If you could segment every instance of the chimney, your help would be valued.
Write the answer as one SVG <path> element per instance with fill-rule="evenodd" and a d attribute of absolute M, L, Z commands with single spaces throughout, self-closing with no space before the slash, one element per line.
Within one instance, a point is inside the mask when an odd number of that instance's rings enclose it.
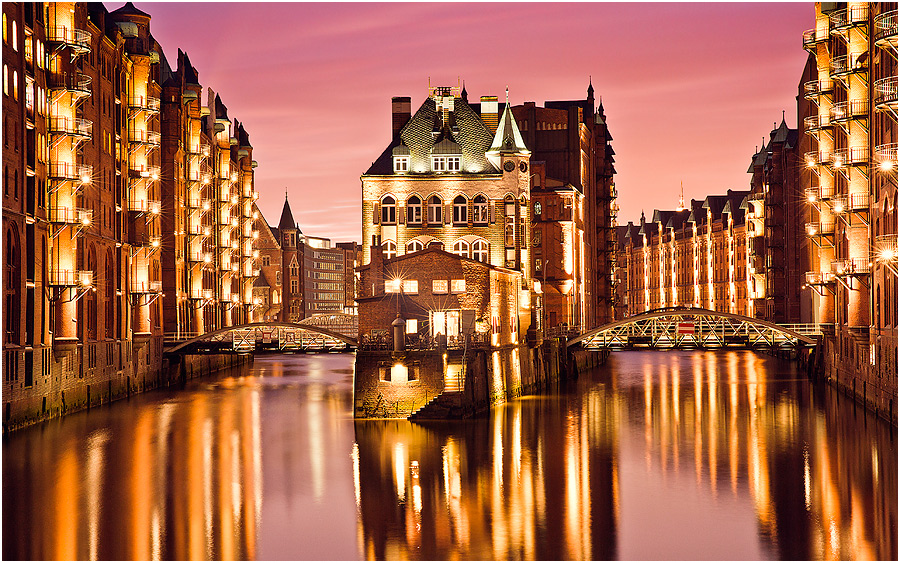
<path fill-rule="evenodd" d="M 481 96 L 480 100 L 481 104 L 481 118 L 492 134 L 496 133 L 498 125 L 498 100 L 496 96 Z"/>
<path fill-rule="evenodd" d="M 411 117 L 411 98 L 407 96 L 405 97 L 392 97 L 392 134 L 395 138 Z"/>

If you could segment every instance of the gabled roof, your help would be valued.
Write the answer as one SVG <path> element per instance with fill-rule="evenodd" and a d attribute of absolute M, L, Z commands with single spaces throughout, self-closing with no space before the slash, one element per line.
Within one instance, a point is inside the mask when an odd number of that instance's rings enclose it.
<path fill-rule="evenodd" d="M 498 127 L 493 139 L 491 146 L 488 152 L 488 159 L 493 163 L 495 167 L 500 168 L 500 154 L 510 154 L 521 153 L 526 155 L 530 153 L 525 144 L 508 103 L 507 104 L 499 121 Z"/>
<path fill-rule="evenodd" d="M 254 288 L 266 288 L 270 287 L 269 283 L 265 280 L 265 275 L 260 275 L 255 278 L 253 285 Z"/>
<path fill-rule="evenodd" d="M 296 229 L 299 230 L 293 217 L 291 209 L 286 195 L 285 201 L 279 223 L 277 227 L 279 231 Z"/>

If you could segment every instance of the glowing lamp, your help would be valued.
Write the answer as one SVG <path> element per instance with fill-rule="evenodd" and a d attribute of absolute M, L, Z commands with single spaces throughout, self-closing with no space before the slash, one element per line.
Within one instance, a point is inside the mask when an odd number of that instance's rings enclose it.
<path fill-rule="evenodd" d="M 844 207 L 842 203 L 841 202 L 837 202 L 834 206 L 834 212 L 839 214 L 844 212 Z"/>
<path fill-rule="evenodd" d="M 80 179 L 83 184 L 87 184 L 91 183 L 91 176 L 87 174 L 83 174 Z"/>
<path fill-rule="evenodd" d="M 159 247 L 160 245 L 160 240 L 157 238 L 153 238 L 155 239 L 151 240 L 151 246 L 154 247 Z"/>
<path fill-rule="evenodd" d="M 151 214 L 160 214 L 161 210 L 161 207 L 159 202 L 150 202 L 149 209 Z"/>
<path fill-rule="evenodd" d="M 234 293 L 232 294 L 231 295 L 231 302 L 234 303 L 239 303 L 240 299 L 240 297 L 238 294 Z"/>
<path fill-rule="evenodd" d="M 816 202 L 817 198 L 815 193 L 811 191 L 810 191 L 807 196 L 808 201 L 812 203 Z"/>
<path fill-rule="evenodd" d="M 203 205 L 202 207 L 204 211 L 208 211 L 210 208 L 210 203 L 208 200 L 204 200 Z"/>
<path fill-rule="evenodd" d="M 204 262 L 206 263 L 210 263 L 212 262 L 212 258 L 210 254 L 208 253 L 207 252 L 204 256 Z"/>
<path fill-rule="evenodd" d="M 885 248 L 880 251 L 878 255 L 879 260 L 886 261 L 890 261 L 897 257 L 895 250 L 889 248 Z"/>
<path fill-rule="evenodd" d="M 83 287 L 88 287 L 92 286 L 92 272 L 88 271 L 80 272 L 79 279 L 79 284 Z"/>
<path fill-rule="evenodd" d="M 879 169 L 882 171 L 887 172 L 893 170 L 894 166 L 893 162 L 889 160 L 883 160 L 879 165 Z"/>

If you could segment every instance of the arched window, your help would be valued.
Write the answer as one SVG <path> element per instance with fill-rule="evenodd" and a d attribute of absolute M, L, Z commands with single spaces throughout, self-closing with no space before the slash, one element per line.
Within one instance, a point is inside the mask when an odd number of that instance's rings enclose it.
<path fill-rule="evenodd" d="M 435 195 L 428 199 L 428 224 L 438 224 L 442 223 L 442 201 L 439 196 Z"/>
<path fill-rule="evenodd" d="M 15 20 L 13 20 L 11 26 L 11 31 L 12 47 L 14 51 L 17 51 L 17 24 Z"/>
<path fill-rule="evenodd" d="M 104 285 L 105 313 L 105 334 L 107 338 L 114 338 L 115 316 L 115 302 L 116 298 L 115 291 L 115 265 L 112 252 L 108 249 L 106 257 L 105 281 Z"/>
<path fill-rule="evenodd" d="M 512 196 L 507 196 L 504 203 L 505 217 L 505 227 L 504 225 L 505 243 L 506 247 L 515 247 L 515 210 L 516 204 Z"/>
<path fill-rule="evenodd" d="M 428 248 L 435 248 L 441 250 L 445 249 L 444 248 L 444 243 L 438 240 L 433 240 L 427 244 Z"/>
<path fill-rule="evenodd" d="M 463 224 L 467 222 L 468 218 L 467 202 L 465 196 L 459 195 L 453 200 L 453 222 L 456 224 Z"/>
<path fill-rule="evenodd" d="M 482 195 L 477 195 L 474 200 L 474 216 L 473 220 L 474 224 L 479 225 L 488 224 L 488 203 L 486 197 Z"/>
<path fill-rule="evenodd" d="M 424 246 L 421 241 L 417 240 L 412 240 L 407 243 L 406 248 L 407 253 L 411 253 L 423 250 Z"/>
<path fill-rule="evenodd" d="M 9 92 L 9 73 L 8 66 L 4 64 L 3 69 L 3 93 L 8 96 Z"/>
<path fill-rule="evenodd" d="M 472 247 L 472 258 L 480 262 L 487 263 L 489 262 L 489 247 L 487 241 L 483 240 L 477 240 Z"/>
<path fill-rule="evenodd" d="M 453 253 L 459 256 L 469 258 L 469 243 L 463 240 L 459 240 L 453 244 Z"/>
<path fill-rule="evenodd" d="M 17 71 L 13 71 L 13 94 L 14 100 L 18 100 L 18 75 Z"/>
<path fill-rule="evenodd" d="M 7 22 L 7 17 L 5 13 L 3 13 L 2 18 L 3 32 L 2 30 L 3 36 L 3 43 L 7 43 L 8 39 Z"/>
<path fill-rule="evenodd" d="M 395 199 L 391 196 L 385 196 L 381 202 L 381 224 L 396 224 L 396 204 Z"/>
<path fill-rule="evenodd" d="M 388 240 L 383 243 L 383 254 L 385 259 L 391 259 L 397 257 L 397 247 L 395 241 Z"/>
<path fill-rule="evenodd" d="M 422 200 L 417 196 L 411 196 L 407 203 L 407 224 L 420 224 L 422 221 Z"/>
<path fill-rule="evenodd" d="M 85 304 L 84 309 L 85 315 L 84 319 L 86 331 L 86 337 L 91 340 L 96 340 L 97 336 L 97 303 L 95 290 L 93 288 L 85 294 L 84 298 Z M 90 272 L 92 280 L 97 280 L 97 261 L 95 248 L 92 244 L 88 252 L 87 263 L 87 270 Z"/>
<path fill-rule="evenodd" d="M 19 293 L 21 260 L 18 233 L 11 228 L 6 231 L 5 239 L 4 282 L 4 295 L 5 299 L 4 310 L 6 337 L 7 342 L 13 344 L 19 344 L 19 332 L 20 326 L 19 309 L 21 301 Z"/>

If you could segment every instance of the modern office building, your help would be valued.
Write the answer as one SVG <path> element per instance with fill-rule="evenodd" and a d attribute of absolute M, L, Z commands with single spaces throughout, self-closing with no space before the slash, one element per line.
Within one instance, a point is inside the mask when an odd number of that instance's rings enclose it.
<path fill-rule="evenodd" d="M 804 96 L 814 104 L 802 127 L 811 149 L 805 153 L 803 183 L 812 219 L 806 226 L 812 252 L 806 280 L 812 291 L 812 310 L 816 321 L 835 328 L 825 339 L 826 376 L 879 410 L 896 416 L 897 378 L 897 3 L 868 2 L 824 3 L 815 3 L 814 28 L 803 34 L 803 45 L 814 59 L 816 72 L 803 84 Z"/>

